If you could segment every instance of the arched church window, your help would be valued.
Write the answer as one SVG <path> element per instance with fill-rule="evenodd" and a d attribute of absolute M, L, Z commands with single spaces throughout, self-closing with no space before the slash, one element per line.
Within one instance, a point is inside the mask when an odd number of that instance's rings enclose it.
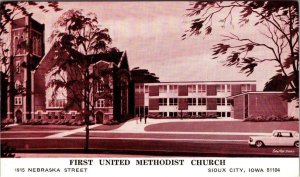
<path fill-rule="evenodd" d="M 32 44 L 32 50 L 33 54 L 34 54 L 38 53 L 36 51 L 36 39 L 37 41 L 35 34 L 33 35 Z"/>
<path fill-rule="evenodd" d="M 18 79 L 15 83 L 15 88 L 18 89 L 21 87 L 21 83 Z"/>
<path fill-rule="evenodd" d="M 20 39 L 19 44 L 20 42 L 20 47 L 19 45 L 20 49 L 19 48 L 20 52 L 18 53 L 23 54 L 25 53 L 25 49 L 24 42 L 25 41 L 23 36 L 21 36 Z"/>
<path fill-rule="evenodd" d="M 14 50 L 16 52 L 14 52 L 16 56 L 19 52 L 18 53 L 18 48 L 19 38 L 17 37 L 15 37 L 14 42 Z"/>
<path fill-rule="evenodd" d="M 42 38 L 39 34 L 38 43 L 37 41 L 38 45 L 37 43 L 38 47 L 38 55 L 41 56 L 42 56 Z"/>
<path fill-rule="evenodd" d="M 16 73 L 20 73 L 20 61 L 17 61 L 16 64 Z"/>

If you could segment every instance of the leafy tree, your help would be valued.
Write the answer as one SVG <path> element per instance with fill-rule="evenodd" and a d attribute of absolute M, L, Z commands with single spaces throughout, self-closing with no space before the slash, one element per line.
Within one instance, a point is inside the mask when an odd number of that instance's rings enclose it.
<path fill-rule="evenodd" d="M 54 67 L 56 70 L 53 74 L 53 76 L 61 76 L 62 72 L 66 72 L 68 79 L 64 79 L 63 77 L 59 77 L 50 81 L 49 86 L 50 87 L 54 88 L 53 97 L 54 99 L 60 89 L 64 89 L 68 92 L 67 96 L 68 102 L 66 109 L 73 107 L 72 103 L 77 105 L 86 125 L 86 137 L 85 150 L 88 151 L 89 139 L 89 132 L 90 116 L 94 116 L 94 106 L 96 101 L 101 98 L 105 98 L 112 99 L 112 90 L 107 79 L 112 71 L 104 65 L 104 67 L 99 69 L 92 66 L 95 62 L 94 54 L 107 53 L 112 53 L 117 52 L 117 49 L 108 47 L 112 41 L 107 28 L 100 28 L 96 15 L 92 13 L 84 14 L 82 10 L 75 10 L 71 9 L 66 12 L 59 18 L 55 24 L 56 29 L 53 32 L 49 40 L 56 41 L 56 45 L 58 50 L 58 56 L 57 61 Z M 94 95 L 95 86 L 101 87 L 101 93 L 96 98 Z M 65 58 L 66 51 L 70 55 Z"/>
<path fill-rule="evenodd" d="M 286 89 L 287 83 L 286 83 L 288 79 L 280 73 L 276 75 L 271 78 L 266 84 L 264 88 L 264 91 L 284 91 Z"/>
<path fill-rule="evenodd" d="M 41 10 L 41 12 L 46 13 L 51 9 L 56 12 L 62 10 L 59 6 L 58 2 L 49 2 L 45 3 L 28 1 L 29 2 L 19 2 L 17 1 L 11 2 L 0 2 L 0 21 L 1 19 L 0 28 L 0 69 L 4 74 L 3 79 L 8 80 L 9 77 L 11 81 L 14 81 L 14 77 L 15 71 L 13 63 L 14 63 L 14 54 L 10 50 L 10 46 L 9 27 L 12 22 L 19 16 L 27 16 L 33 14 L 28 11 L 29 8 L 37 8 Z M 20 94 L 24 93 L 27 89 L 22 86 L 15 88 L 14 82 L 8 82 L 9 88 L 7 91 L 10 96 L 10 102 L 11 112 L 14 112 L 14 96 Z M 18 51 L 25 48 L 29 49 L 32 47 L 30 41 L 22 41 L 18 46 Z M 8 89 L 6 88 L 0 88 L 3 89 Z"/>
<path fill-rule="evenodd" d="M 160 82 L 159 80 L 159 76 L 158 78 L 154 73 L 150 73 L 147 69 L 140 69 L 138 66 L 137 68 L 133 68 L 131 71 L 131 76 L 134 83 L 153 83 Z"/>
<path fill-rule="evenodd" d="M 193 18 L 190 28 L 182 37 L 184 40 L 188 35 L 208 35 L 213 33 L 213 30 L 219 23 L 224 29 L 228 23 L 232 25 L 235 21 L 233 15 L 239 13 L 238 20 L 238 24 L 241 29 L 251 25 L 251 30 L 255 29 L 259 31 L 262 38 L 266 38 L 265 42 L 258 42 L 250 38 L 245 38 L 233 33 L 222 36 L 222 42 L 216 44 L 212 47 L 213 53 L 213 59 L 219 58 L 224 60 L 224 66 L 234 66 L 240 68 L 240 71 L 248 75 L 252 74 L 255 68 L 261 63 L 269 61 L 277 63 L 276 75 L 265 86 L 269 88 L 268 84 L 280 83 L 285 92 L 293 92 L 292 99 L 299 100 L 299 72 L 298 68 L 299 64 L 299 26 L 298 1 L 210 1 L 206 2 L 200 1 L 192 3 L 187 15 Z M 262 58 L 255 55 L 256 51 L 263 51 L 270 52 L 270 55 Z M 255 24 L 251 24 L 252 20 L 256 20 Z"/>

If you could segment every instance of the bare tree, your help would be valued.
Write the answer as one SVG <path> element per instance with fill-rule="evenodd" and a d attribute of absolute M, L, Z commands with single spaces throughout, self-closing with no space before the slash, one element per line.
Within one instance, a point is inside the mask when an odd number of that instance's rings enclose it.
<path fill-rule="evenodd" d="M 261 36 L 267 39 L 265 42 L 258 42 L 250 38 L 245 38 L 233 33 L 222 36 L 222 42 L 214 45 L 212 48 L 213 52 L 213 59 L 222 59 L 225 61 L 224 66 L 234 66 L 240 68 L 240 71 L 250 75 L 259 64 L 267 61 L 271 61 L 277 63 L 276 75 L 279 75 L 283 77 L 273 77 L 266 84 L 277 82 L 284 84 L 284 91 L 287 93 L 285 98 L 289 100 L 294 99 L 299 100 L 299 72 L 298 68 L 299 64 L 299 27 L 298 1 L 210 1 L 206 2 L 200 1 L 189 4 L 192 6 L 188 10 L 188 16 L 195 17 L 192 21 L 190 28 L 182 37 L 184 40 L 188 35 L 207 35 L 212 34 L 214 28 L 219 23 L 224 29 L 228 23 L 233 25 L 234 21 L 233 14 L 239 14 L 238 19 L 238 24 L 241 28 L 248 24 L 250 20 L 256 19 L 256 23 L 250 28 L 258 30 Z M 254 53 L 263 50 L 268 51 L 272 54 L 269 57 L 263 58 L 256 57 Z M 277 81 L 272 81 L 280 78 L 284 78 L 285 82 Z M 267 90 L 272 90 L 272 85 L 266 85 Z"/>

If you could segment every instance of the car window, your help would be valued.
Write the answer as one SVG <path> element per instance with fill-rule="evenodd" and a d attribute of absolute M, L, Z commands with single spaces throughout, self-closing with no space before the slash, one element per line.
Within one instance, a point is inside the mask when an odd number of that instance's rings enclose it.
<path fill-rule="evenodd" d="M 281 132 L 280 135 L 281 133 L 281 137 L 292 137 L 292 133 L 288 132 Z"/>

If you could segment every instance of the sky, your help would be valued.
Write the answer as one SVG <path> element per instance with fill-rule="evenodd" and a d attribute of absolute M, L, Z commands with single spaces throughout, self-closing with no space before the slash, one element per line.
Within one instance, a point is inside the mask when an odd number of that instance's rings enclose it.
<path fill-rule="evenodd" d="M 181 2 L 177 1 L 173 2 L 140 2 L 134 1 L 132 2 L 60 2 L 60 6 L 63 10 L 55 13 L 53 12 L 44 13 L 34 10 L 33 18 L 40 22 L 45 24 L 45 37 L 47 40 L 53 29 L 53 25 L 60 15 L 64 12 L 70 9 L 82 9 L 86 13 L 91 12 L 96 13 L 98 20 L 103 28 L 108 28 L 113 41 L 111 46 L 119 48 L 122 51 L 126 51 L 128 57 L 130 69 L 137 67 L 147 69 L 157 75 L 162 82 L 179 81 L 204 81 L 257 80 L 257 90 L 262 90 L 265 84 L 275 73 L 274 63 L 268 62 L 259 65 L 256 69 L 253 74 L 247 77 L 245 73 L 239 73 L 238 69 L 234 67 L 224 67 L 221 60 L 212 60 L 212 46 L 221 40 L 220 35 L 233 32 L 242 36 L 252 37 L 255 40 L 263 40 L 259 34 L 259 29 L 247 26 L 243 28 L 236 26 L 230 26 L 223 29 L 217 24 L 217 28 L 213 31 L 211 35 L 205 37 L 201 36 L 196 36 L 188 37 L 185 41 L 180 38 L 189 27 L 191 19 L 186 16 L 186 9 L 190 7 L 189 2 L 185 1 Z M 257 55 L 266 57 L 268 54 L 264 49 L 257 51 Z M 46 52 L 50 45 L 46 40 Z M 250 20 L 250 24 L 256 22 Z M 218 15 L 215 20 L 218 21 Z"/>

